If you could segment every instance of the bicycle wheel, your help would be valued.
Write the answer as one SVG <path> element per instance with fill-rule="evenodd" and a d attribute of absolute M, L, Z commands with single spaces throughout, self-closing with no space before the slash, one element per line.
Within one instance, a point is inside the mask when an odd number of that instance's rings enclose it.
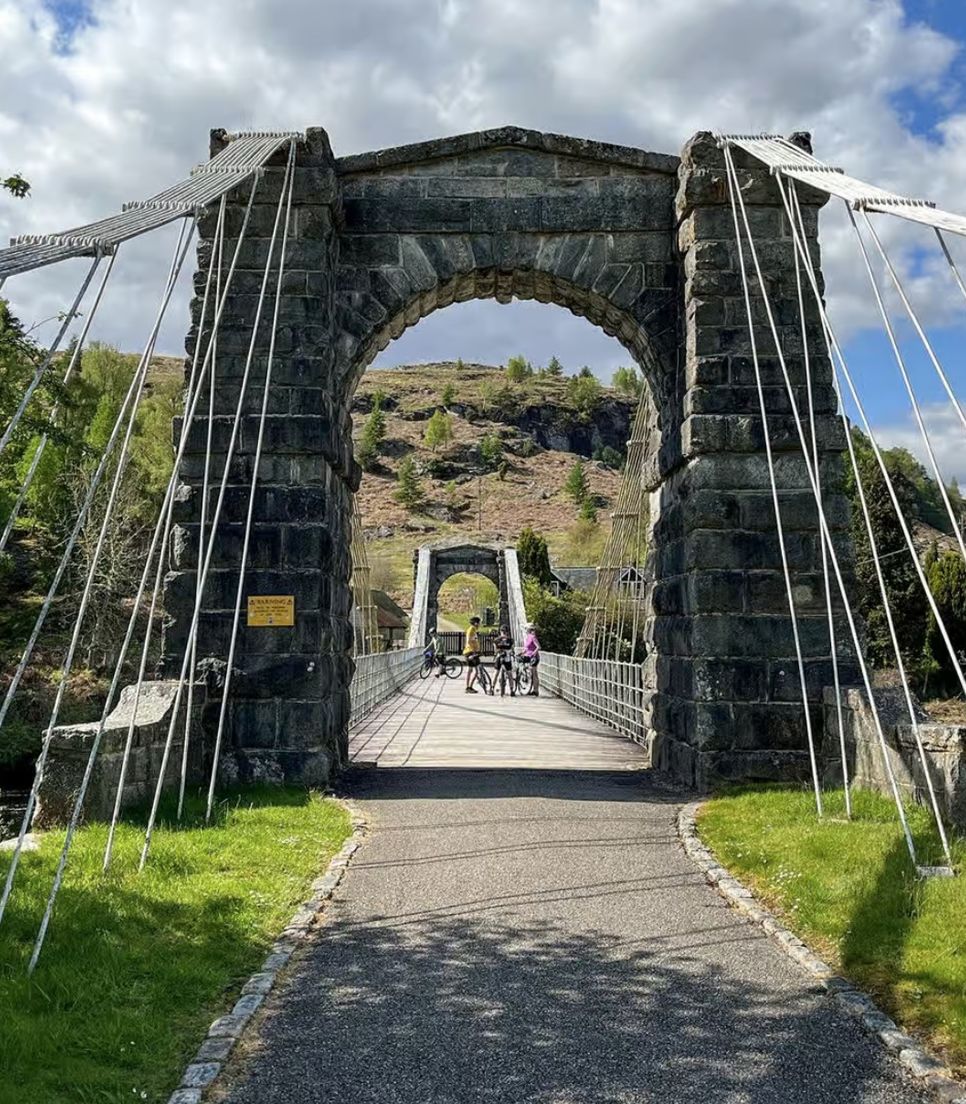
<path fill-rule="evenodd" d="M 420 679 L 424 679 L 428 677 L 432 671 L 434 665 L 432 660 L 426 659 L 420 669 L 419 674 Z"/>
<path fill-rule="evenodd" d="M 454 679 L 459 678 L 463 670 L 463 664 L 461 660 L 456 657 L 450 657 L 444 661 L 443 667 L 445 675 L 449 678 Z"/>
<path fill-rule="evenodd" d="M 500 693 L 500 697 L 505 697 L 507 685 L 507 675 L 505 667 L 501 664 L 498 677 Z"/>
<path fill-rule="evenodd" d="M 522 666 L 517 669 L 517 692 L 524 692 L 529 689 L 530 683 L 530 670 L 528 666 Z"/>

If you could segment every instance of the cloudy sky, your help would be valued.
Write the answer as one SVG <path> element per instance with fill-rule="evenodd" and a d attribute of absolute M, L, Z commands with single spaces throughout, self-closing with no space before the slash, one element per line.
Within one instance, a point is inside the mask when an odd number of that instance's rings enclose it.
<path fill-rule="evenodd" d="M 0 0 L 0 172 L 21 171 L 34 186 L 26 202 L 0 195 L 0 241 L 15 233 L 60 230 L 115 211 L 124 201 L 153 194 L 205 157 L 211 126 L 278 128 L 325 126 L 339 155 L 507 123 L 675 152 L 695 130 L 813 132 L 817 155 L 867 180 L 966 213 L 966 4 L 953 0 L 342 0 Z M 556 353 L 570 369 L 588 363 L 605 379 L 627 357 L 621 347 L 582 320 L 547 305 L 480 302 L 451 307 L 426 319 L 386 350 L 379 365 L 449 357 L 499 362 L 518 350 L 540 364 Z M 844 214 L 837 207 L 823 213 L 823 244 L 830 308 L 883 439 L 922 451 Z M 896 219 L 881 218 L 881 232 L 934 336 L 938 353 L 960 393 L 966 396 L 966 306 L 926 229 L 911 232 Z M 95 336 L 134 349 L 150 325 L 173 238 L 166 232 L 125 245 Z M 925 358 L 903 330 L 914 379 L 945 471 L 966 481 L 964 437 Z M 3 290 L 42 337 L 51 333 L 49 318 L 68 301 L 83 261 L 12 279 Z M 174 305 L 163 336 L 164 352 L 179 352 L 185 317 L 184 298 Z"/>

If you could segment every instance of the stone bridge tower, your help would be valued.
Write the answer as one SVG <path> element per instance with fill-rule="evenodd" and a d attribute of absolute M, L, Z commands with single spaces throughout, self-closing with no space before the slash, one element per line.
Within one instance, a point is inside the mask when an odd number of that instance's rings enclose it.
<path fill-rule="evenodd" d="M 349 577 L 350 504 L 361 474 L 352 457 L 349 405 L 357 380 L 378 351 L 429 312 L 469 298 L 533 299 L 566 307 L 622 342 L 644 372 L 654 427 L 642 476 L 651 500 L 649 658 L 653 762 L 686 782 L 800 777 L 807 765 L 796 672 L 722 155 L 710 134 L 696 134 L 680 157 L 509 127 L 338 159 L 322 129 L 310 129 L 298 148 L 292 223 L 246 593 L 294 596 L 294 626 L 242 626 L 227 746 L 242 773 L 323 782 L 344 759 L 351 660 Z M 769 333 L 759 332 L 789 547 L 814 708 L 829 677 L 816 516 Z M 222 451 L 228 439 L 283 173 L 281 155 L 260 184 L 218 342 L 213 435 Z M 198 655 L 225 657 L 270 327 L 266 317 L 217 547 L 216 567 L 204 597 Z M 796 319 L 792 239 L 768 170 L 738 154 L 738 171 L 779 320 L 784 351 L 797 384 L 803 383 L 802 335 Z M 202 464 L 207 425 L 200 419 L 184 462 L 166 605 L 172 618 L 165 644 L 169 659 L 183 650 L 195 587 Z M 818 320 L 809 318 L 813 380 L 829 516 L 843 538 L 848 512 L 838 487 L 841 436 Z M 211 212 L 201 222 L 199 282 L 208 263 L 216 219 Z M 237 236 L 248 191 L 230 196 L 227 238 Z M 817 195 L 805 194 L 805 223 L 817 256 Z M 210 335 L 197 329 L 201 301 L 196 299 L 188 350 Z M 213 132 L 212 153 L 228 141 L 224 132 Z"/>

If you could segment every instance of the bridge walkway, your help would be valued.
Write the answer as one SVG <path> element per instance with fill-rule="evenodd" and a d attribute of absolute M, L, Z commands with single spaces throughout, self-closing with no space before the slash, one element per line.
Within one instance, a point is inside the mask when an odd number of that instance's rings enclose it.
<path fill-rule="evenodd" d="M 928 1098 L 756 928 L 724 904 L 681 850 L 674 823 L 682 796 L 645 768 L 642 751 L 551 699 L 495 699 L 463 694 L 461 684 L 429 681 L 412 686 L 354 732 L 347 788 L 370 820 L 370 832 L 328 908 L 323 924 L 281 988 L 271 996 L 255 1042 L 230 1066 L 226 1097 L 233 1104 L 588 1104 L 924 1104 Z"/>

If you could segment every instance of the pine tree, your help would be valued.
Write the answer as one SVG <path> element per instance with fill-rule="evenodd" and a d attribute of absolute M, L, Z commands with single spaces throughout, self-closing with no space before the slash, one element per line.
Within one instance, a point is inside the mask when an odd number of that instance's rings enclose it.
<path fill-rule="evenodd" d="M 449 407 L 454 401 L 456 397 L 456 389 L 451 380 L 444 385 L 441 394 L 441 402 L 445 407 Z"/>
<path fill-rule="evenodd" d="M 424 502 L 424 494 L 421 482 L 417 474 L 415 462 L 411 456 L 407 456 L 400 466 L 397 478 L 397 487 L 395 493 L 396 500 L 408 509 L 417 510 Z"/>
<path fill-rule="evenodd" d="M 385 416 L 381 408 L 381 395 L 378 393 L 373 396 L 373 406 L 364 426 L 356 453 L 358 461 L 365 471 L 371 471 L 377 464 L 381 445 L 386 433 L 386 425 Z"/>
<path fill-rule="evenodd" d="M 539 535 L 530 527 L 526 527 L 521 531 L 517 546 L 517 551 L 520 570 L 523 575 L 537 580 L 541 586 L 549 586 L 552 580 L 552 574 L 547 543 L 545 538 Z"/>
<path fill-rule="evenodd" d="M 586 473 L 582 459 L 578 457 L 571 468 L 563 488 L 577 506 L 581 506 L 588 497 L 589 489 Z"/>
<path fill-rule="evenodd" d="M 434 453 L 440 445 L 448 443 L 453 437 L 452 417 L 442 410 L 437 409 L 429 419 L 424 434 L 424 443 Z"/>
<path fill-rule="evenodd" d="M 563 366 L 559 359 L 554 355 L 543 370 L 543 374 L 549 376 L 558 377 L 563 374 Z"/>
<path fill-rule="evenodd" d="M 598 519 L 596 507 L 591 497 L 587 496 L 581 503 L 578 515 L 579 520 L 596 524 Z"/>

